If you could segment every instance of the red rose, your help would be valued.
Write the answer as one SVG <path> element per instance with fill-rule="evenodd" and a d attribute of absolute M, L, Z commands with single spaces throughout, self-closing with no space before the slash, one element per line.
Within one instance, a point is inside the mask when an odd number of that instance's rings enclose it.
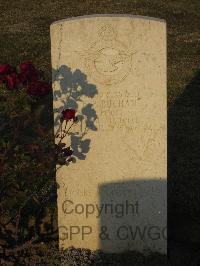
<path fill-rule="evenodd" d="M 12 90 L 18 86 L 20 81 L 19 80 L 18 74 L 14 72 L 10 74 L 5 76 L 5 77 L 2 78 L 2 81 L 6 83 L 6 87 L 11 90 Z"/>
<path fill-rule="evenodd" d="M 62 119 L 66 120 L 75 119 L 75 112 L 77 112 L 73 109 L 65 109 L 67 110 L 63 110 L 62 113 L 63 117 L 62 115 Z"/>
<path fill-rule="evenodd" d="M 0 75 L 6 75 L 12 73 L 14 70 L 15 69 L 8 64 L 0 64 Z"/>
<path fill-rule="evenodd" d="M 37 81 L 39 78 L 39 72 L 32 63 L 31 61 L 26 61 L 20 64 L 20 69 L 21 73 L 19 75 L 20 82 L 24 85 L 28 85 L 26 84 L 29 83 Z"/>
<path fill-rule="evenodd" d="M 51 89 L 51 85 L 49 83 L 42 81 L 37 81 L 33 82 L 29 84 L 27 89 L 27 93 L 32 96 L 44 96 L 49 93 Z"/>
<path fill-rule="evenodd" d="M 39 77 L 39 72 L 38 74 L 37 70 L 31 70 L 33 71 L 28 71 L 20 73 L 19 74 L 19 79 L 21 84 L 26 85 L 29 83 L 33 82 L 38 81 Z"/>
<path fill-rule="evenodd" d="M 31 68 L 35 68 L 32 62 L 33 61 L 25 61 L 21 63 L 19 67 L 20 67 L 20 71 L 23 72 L 24 72 L 30 69 Z"/>

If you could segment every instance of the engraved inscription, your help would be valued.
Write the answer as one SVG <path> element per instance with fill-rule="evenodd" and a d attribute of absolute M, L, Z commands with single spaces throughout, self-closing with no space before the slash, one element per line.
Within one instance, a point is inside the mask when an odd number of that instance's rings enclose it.
<path fill-rule="evenodd" d="M 139 93 L 132 94 L 126 90 L 120 92 L 115 92 L 114 94 L 109 91 L 108 92 L 100 93 L 97 98 L 93 102 L 94 106 L 97 111 L 97 128 L 104 130 L 108 130 L 121 129 L 123 128 L 129 130 L 134 130 L 134 129 L 138 123 L 137 118 L 130 110 L 136 106 L 141 100 Z"/>

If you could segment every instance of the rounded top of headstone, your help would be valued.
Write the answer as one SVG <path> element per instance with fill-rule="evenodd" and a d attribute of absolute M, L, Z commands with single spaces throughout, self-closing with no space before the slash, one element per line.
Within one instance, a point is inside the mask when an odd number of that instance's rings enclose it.
<path fill-rule="evenodd" d="M 83 19 L 96 18 L 112 17 L 110 18 L 115 17 L 133 18 L 137 19 L 150 20 L 165 23 L 167 22 L 163 19 L 153 17 L 137 15 L 125 14 L 94 14 L 92 15 L 88 15 L 73 17 L 68 18 L 59 20 L 52 23 L 50 26 L 55 24 L 60 23 L 67 21 L 78 20 Z"/>

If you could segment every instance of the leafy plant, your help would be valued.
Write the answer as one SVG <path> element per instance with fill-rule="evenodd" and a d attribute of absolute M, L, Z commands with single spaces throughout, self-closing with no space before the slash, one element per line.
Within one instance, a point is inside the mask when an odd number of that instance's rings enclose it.
<path fill-rule="evenodd" d="M 44 80 L 44 75 L 41 71 L 37 70 L 31 61 L 27 61 L 21 63 L 18 67 L 14 67 L 7 64 L 0 65 L 0 135 L 1 133 L 0 145 L 0 237 L 3 241 L 2 245 L 9 246 L 14 246 L 32 239 L 33 241 L 42 235 L 39 225 L 42 221 L 46 207 L 48 206 L 51 214 L 49 215 L 56 215 L 56 197 L 55 164 L 63 165 L 75 161 L 72 149 L 62 142 L 63 136 L 67 135 L 66 125 L 70 121 L 76 122 L 75 110 L 71 109 L 63 110 L 60 118 L 61 126 L 58 134 L 59 141 L 57 145 L 54 144 L 53 123 L 53 119 L 51 102 L 52 96 L 51 85 Z M 57 229 L 52 224 L 50 228 L 46 228 L 48 234 L 52 234 Z"/>

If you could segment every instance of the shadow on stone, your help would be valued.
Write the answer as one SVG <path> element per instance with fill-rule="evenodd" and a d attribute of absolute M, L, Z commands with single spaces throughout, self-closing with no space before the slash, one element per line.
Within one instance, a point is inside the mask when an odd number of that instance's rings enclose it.
<path fill-rule="evenodd" d="M 102 207 L 102 211 L 99 220 L 99 248 L 105 252 L 112 253 L 124 252 L 128 250 L 132 250 L 142 252 L 149 252 L 151 251 L 165 253 L 167 246 L 167 201 L 166 203 L 167 195 L 167 185 L 166 180 L 157 178 L 134 178 L 134 180 L 126 180 L 119 182 L 108 183 L 100 185 L 99 194 L 99 203 Z"/>
<path fill-rule="evenodd" d="M 65 65 L 61 65 L 57 70 L 55 69 L 52 70 L 52 80 L 55 85 L 53 93 L 53 99 L 55 104 L 59 103 L 58 107 L 54 109 L 54 124 L 56 128 L 60 123 L 60 118 L 61 112 L 65 109 L 73 109 L 78 110 L 78 114 L 79 132 L 69 132 L 71 140 L 71 147 L 73 151 L 73 156 L 78 157 L 76 158 L 83 161 L 86 157 L 86 153 L 88 153 L 90 148 L 89 146 L 91 141 L 90 139 L 83 139 L 85 135 L 87 135 L 88 130 L 96 131 L 97 127 L 95 126 L 94 122 L 97 118 L 97 114 L 93 107 L 93 104 L 89 103 L 88 99 L 93 97 L 98 93 L 95 85 L 87 82 L 87 76 L 82 72 L 78 69 L 72 71 L 72 69 Z M 84 102 L 87 98 L 87 103 Z"/>

